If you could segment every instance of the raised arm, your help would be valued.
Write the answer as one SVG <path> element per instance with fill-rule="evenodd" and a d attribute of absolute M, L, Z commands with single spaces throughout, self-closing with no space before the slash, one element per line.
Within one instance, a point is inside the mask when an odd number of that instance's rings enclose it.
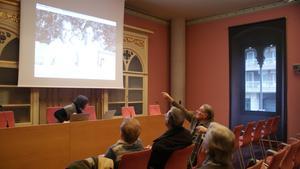
<path fill-rule="evenodd" d="M 190 123 L 194 117 L 194 113 L 193 112 L 188 110 L 183 106 L 178 103 L 166 92 L 162 92 L 163 97 L 167 100 L 172 104 L 172 106 L 176 107 L 182 110 L 185 114 L 186 116 L 186 118 Z"/>

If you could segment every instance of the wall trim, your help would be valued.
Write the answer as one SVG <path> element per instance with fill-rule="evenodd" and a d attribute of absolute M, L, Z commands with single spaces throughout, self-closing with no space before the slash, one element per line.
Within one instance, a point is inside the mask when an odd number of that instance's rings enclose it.
<path fill-rule="evenodd" d="M 126 6 L 124 12 L 127 14 L 138 17 L 145 19 L 147 19 L 161 24 L 168 25 L 171 23 L 167 20 L 162 19 L 157 17 L 146 14 L 135 10 L 127 7 Z"/>
<path fill-rule="evenodd" d="M 228 18 L 242 15 L 256 12 L 270 9 L 282 7 L 292 5 L 300 4 L 299 2 L 300 2 L 299 0 L 296 0 L 291 2 L 287 1 L 283 1 L 277 2 L 271 4 L 260 6 L 249 8 L 243 9 L 233 12 L 217 15 L 205 17 L 200 18 L 196 19 L 189 20 L 186 22 L 188 26 L 191 25 L 207 22 L 215 20 Z"/>

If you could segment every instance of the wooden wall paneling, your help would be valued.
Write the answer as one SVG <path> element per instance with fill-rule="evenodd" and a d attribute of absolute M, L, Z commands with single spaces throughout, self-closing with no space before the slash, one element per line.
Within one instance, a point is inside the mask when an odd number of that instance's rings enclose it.
<path fill-rule="evenodd" d="M 66 125 L 42 125 L 40 126 L 33 126 L 23 127 L 4 129 L 0 129 L 0 151 L 1 149 L 0 158 L 0 169 L 39 169 L 44 168 L 53 169 L 64 168 L 69 162 L 69 127 Z"/>
<path fill-rule="evenodd" d="M 53 169 L 60 169 L 64 168 L 73 161 L 96 155 L 105 153 L 107 149 L 117 141 L 120 137 L 119 127 L 123 119 L 117 118 L 119 119 L 77 122 L 66 124 L 43 125 L 12 128 L 4 129 L 0 129 L 0 169 L 38 169 L 42 168 Z M 160 136 L 166 129 L 163 115 L 161 116 L 141 116 L 136 118 L 141 122 L 142 130 L 141 139 L 143 142 L 144 146 L 151 145 L 153 140 Z"/>

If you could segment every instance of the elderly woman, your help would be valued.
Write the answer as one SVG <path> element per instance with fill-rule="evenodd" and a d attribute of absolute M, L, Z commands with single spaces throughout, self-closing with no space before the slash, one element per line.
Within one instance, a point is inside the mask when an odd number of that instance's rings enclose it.
<path fill-rule="evenodd" d="M 64 108 L 57 110 L 54 114 L 56 118 L 60 123 L 67 122 L 70 120 L 71 115 L 75 113 L 80 114 L 78 113 L 83 113 L 83 111 L 87 105 L 88 103 L 88 99 L 87 97 L 82 95 L 78 95 L 73 101 L 74 102 L 70 104 L 65 106 Z"/>
<path fill-rule="evenodd" d="M 108 168 L 112 168 L 117 169 L 118 167 L 119 162 L 122 156 L 127 153 L 138 151 L 140 151 L 144 149 L 142 144 L 140 140 L 138 138 L 141 132 L 141 127 L 139 121 L 135 119 L 124 119 L 124 120 L 121 124 L 120 129 L 121 133 L 120 138 L 115 144 L 110 147 L 104 156 L 105 157 L 101 156 L 103 155 L 90 157 L 83 160 L 80 160 L 72 162 L 67 168 L 68 169 L 98 169 L 98 166 L 101 167 L 108 169 Z"/>
<path fill-rule="evenodd" d="M 111 158 L 114 162 L 114 169 L 117 169 L 122 156 L 127 153 L 144 150 L 141 140 L 137 138 L 139 138 L 141 131 L 141 126 L 138 120 L 133 118 L 127 118 L 129 119 L 124 119 L 124 120 L 121 125 L 120 128 L 121 133 L 120 138 L 116 143 L 109 148 L 105 155 L 106 158 Z"/>
<path fill-rule="evenodd" d="M 205 151 L 206 155 L 206 159 L 203 163 L 203 165 L 198 169 L 233 169 L 232 162 L 232 155 L 234 151 L 234 143 L 235 137 L 233 133 L 226 127 L 218 123 L 212 122 L 209 126 L 202 145 Z"/>
<path fill-rule="evenodd" d="M 167 161 L 172 153 L 176 150 L 184 148 L 192 144 L 192 136 L 189 131 L 182 126 L 184 122 L 185 118 L 185 116 L 184 112 L 179 109 L 175 107 L 171 107 L 171 108 L 165 116 L 165 123 L 167 127 L 167 131 L 162 135 L 158 138 L 154 140 L 154 143 L 152 147 L 152 151 L 150 159 L 148 164 L 148 168 L 153 169 L 163 169 Z"/>

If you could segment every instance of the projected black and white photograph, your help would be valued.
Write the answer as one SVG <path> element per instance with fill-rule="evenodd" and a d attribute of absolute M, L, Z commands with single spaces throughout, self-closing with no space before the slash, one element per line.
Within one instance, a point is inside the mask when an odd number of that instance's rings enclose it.
<path fill-rule="evenodd" d="M 36 20 L 35 53 L 35 64 L 34 77 L 55 78 L 88 79 L 115 80 L 116 54 L 116 22 L 91 16 L 40 4 L 36 4 Z"/>

